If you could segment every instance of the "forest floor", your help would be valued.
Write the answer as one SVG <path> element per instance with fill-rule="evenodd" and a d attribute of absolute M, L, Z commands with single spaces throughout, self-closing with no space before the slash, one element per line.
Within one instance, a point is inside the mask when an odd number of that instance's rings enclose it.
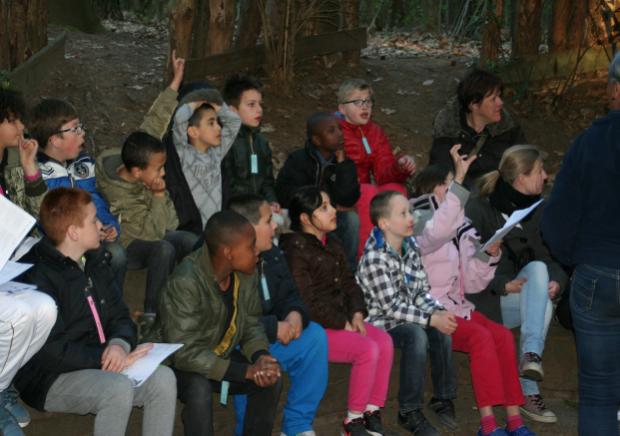
<path fill-rule="evenodd" d="M 425 163 L 431 143 L 432 122 L 436 113 L 454 92 L 458 81 L 477 53 L 476 44 L 456 44 L 444 39 L 434 39 L 426 35 L 387 35 L 371 39 L 371 46 L 365 50 L 360 67 L 352 68 L 338 63 L 328 69 L 321 58 L 298 66 L 295 84 L 290 95 L 282 95 L 278 86 L 259 73 L 265 84 L 264 131 L 271 144 L 277 169 L 281 166 L 289 152 L 304 145 L 305 119 L 316 110 L 334 110 L 336 105 L 335 91 L 342 79 L 361 76 L 373 84 L 377 99 L 373 117 L 386 131 L 393 146 L 415 155 L 421 168 Z M 120 146 L 128 134 L 139 126 L 143 116 L 163 86 L 162 79 L 168 42 L 165 26 L 144 26 L 139 23 L 107 23 L 108 32 L 97 34 L 86 34 L 69 30 L 64 65 L 51 71 L 36 89 L 27 90 L 28 102 L 34 105 L 43 97 L 63 98 L 74 104 L 87 128 L 88 145 L 95 154 L 102 149 Z M 530 142 L 548 151 L 548 168 L 551 173 L 557 171 L 562 157 L 572 138 L 595 118 L 605 112 L 605 80 L 594 77 L 582 81 L 555 110 L 551 105 L 549 91 L 541 88 L 527 98 L 516 100 L 523 92 L 518 87 L 506 89 L 507 107 L 517 116 Z M 558 414 L 562 422 L 556 425 L 538 425 L 533 427 L 541 434 L 567 435 L 576 434 L 576 369 L 572 339 L 568 332 L 554 324 L 550 337 L 545 369 L 549 380 L 543 387 L 548 403 Z M 319 434 L 336 434 L 344 406 L 346 375 L 336 376 L 340 384 L 330 383 L 329 400 L 323 403 L 316 423 Z M 457 410 L 464 425 L 461 430 L 451 434 L 472 434 L 478 427 L 465 356 L 459 356 L 460 377 Z M 64 428 L 72 428 L 74 421 L 63 418 L 54 424 L 46 419 L 33 424 L 26 434 L 33 435 L 68 434 Z M 396 386 L 392 382 L 386 420 L 395 428 Z M 129 292 L 129 305 L 136 309 L 141 299 L 133 290 L 142 287 L 140 277 L 133 277 Z M 215 86 L 222 86 L 224 77 L 209 78 Z M 130 434 L 138 434 L 138 423 L 132 423 Z M 52 28 L 50 34 L 58 34 L 62 29 Z M 90 421 L 82 422 L 85 428 L 91 428 Z"/>

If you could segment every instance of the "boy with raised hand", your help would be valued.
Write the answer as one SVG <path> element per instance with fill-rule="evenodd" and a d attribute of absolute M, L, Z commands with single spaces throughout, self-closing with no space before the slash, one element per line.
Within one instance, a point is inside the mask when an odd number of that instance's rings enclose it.
<path fill-rule="evenodd" d="M 278 361 L 284 371 L 288 373 L 291 384 L 287 396 L 287 402 L 284 408 L 282 434 L 286 436 L 313 436 L 312 424 L 317 410 L 326 388 L 328 375 L 327 354 L 327 339 L 324 329 L 317 324 L 309 321 L 309 316 L 306 308 L 300 297 L 282 251 L 272 243 L 276 227 L 270 205 L 265 199 L 253 194 L 247 194 L 233 197 L 228 204 L 229 209 L 242 215 L 250 221 L 256 233 L 256 246 L 260 254 L 258 265 L 259 285 L 256 291 L 260 296 L 262 304 L 262 314 L 261 321 L 270 344 L 269 349 L 271 353 Z M 246 406 L 246 396 L 237 395 L 234 400 L 237 414 L 237 435 L 241 434 Z"/>
<path fill-rule="evenodd" d="M 368 240 L 355 277 L 363 291 L 369 314 L 368 319 L 373 325 L 385 329 L 392 337 L 395 347 L 402 349 L 399 394 L 399 424 L 416 435 L 439 435 L 437 431 L 426 419 L 422 411 L 424 404 L 424 383 L 427 353 L 430 348 L 431 365 L 434 393 L 430 406 L 442 422 L 453 429 L 456 425 L 452 400 L 456 395 L 456 388 L 452 365 L 451 334 L 455 331 L 457 324 L 454 316 L 445 310 L 443 306 L 431 297 L 427 275 L 422 265 L 420 253 L 413 237 L 413 221 L 408 200 L 397 191 L 384 191 L 374 197 L 370 206 L 371 219 L 375 226 Z"/>
<path fill-rule="evenodd" d="M 271 436 L 281 385 L 280 368 L 276 359 L 269 354 L 269 344 L 260 320 L 262 314 L 260 297 L 257 292 L 258 280 L 256 269 L 258 254 L 256 231 L 247 219 L 233 211 L 221 211 L 211 216 L 204 229 L 204 245 L 185 259 L 178 265 L 161 293 L 158 321 L 164 340 L 186 344 L 173 357 L 173 366 L 178 380 L 179 398 L 185 405 L 182 416 L 186 436 L 213 436 L 213 392 L 221 392 L 220 401 L 226 403 L 227 394 L 248 393 L 248 405 L 242 434 L 256 436 Z"/>
<path fill-rule="evenodd" d="M 228 186 L 231 197 L 240 194 L 252 193 L 264 197 L 271 205 L 274 212 L 279 213 L 280 206 L 277 200 L 274 188 L 275 182 L 273 174 L 272 153 L 268 141 L 260 132 L 260 125 L 263 113 L 262 102 L 262 85 L 254 78 L 242 75 L 235 75 L 228 78 L 224 86 L 223 95 L 225 101 L 240 117 L 242 126 L 230 150 L 224 159 L 223 166 L 224 179 Z"/>
<path fill-rule="evenodd" d="M 172 130 L 175 149 L 180 163 L 181 171 L 167 172 L 166 179 L 168 186 L 173 186 L 176 191 L 184 188 L 185 192 L 177 192 L 172 197 L 178 214 L 181 227 L 201 234 L 209 217 L 222 209 L 222 186 L 221 163 L 234 141 L 241 125 L 240 117 L 224 103 L 219 92 L 214 88 L 196 89 L 182 98 L 180 107 L 176 111 Z M 187 210 L 198 210 L 198 217 L 185 216 Z M 178 204 L 179 200 L 186 202 L 188 198 L 193 205 Z"/>
<path fill-rule="evenodd" d="M 101 225 L 96 213 L 96 208 L 89 193 L 77 188 L 58 188 L 48 192 L 41 204 L 40 219 L 46 237 L 34 246 L 23 260 L 35 264 L 25 275 L 25 279 L 50 296 L 58 306 L 58 316 L 50 334 L 40 351 L 18 372 L 15 383 L 25 401 L 31 406 L 44 411 L 95 415 L 94 435 L 124 435 L 133 406 L 144 407 L 143 435 L 172 435 L 176 401 L 176 385 L 173 372 L 169 368 L 161 366 L 139 387 L 134 387 L 129 378 L 120 372 L 148 352 L 152 345 L 146 344 L 136 348 L 136 329 L 116 287 L 115 276 L 99 250 Z"/>
<path fill-rule="evenodd" d="M 393 150 L 383 129 L 371 119 L 375 101 L 373 89 L 367 82 L 361 79 L 350 79 L 343 82 L 337 91 L 338 109 L 337 113 L 344 136 L 344 149 L 347 157 L 355 162 L 361 190 L 361 196 L 356 206 L 360 221 L 360 238 L 358 250 L 360 256 L 372 228 L 369 211 L 369 203 L 376 193 L 386 190 L 395 190 L 406 195 L 406 188 L 404 184 L 408 178 L 415 173 L 416 165 L 412 156 L 402 155 L 397 159 L 393 154 Z"/>

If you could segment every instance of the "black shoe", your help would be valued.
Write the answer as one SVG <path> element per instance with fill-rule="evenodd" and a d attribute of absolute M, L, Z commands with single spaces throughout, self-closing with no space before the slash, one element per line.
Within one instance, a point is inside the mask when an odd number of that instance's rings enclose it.
<path fill-rule="evenodd" d="M 405 413 L 407 414 L 398 413 L 398 419 L 399 425 L 412 432 L 413 435 L 420 436 L 439 436 L 439 432 L 427 420 L 421 410 L 416 410 Z"/>
<path fill-rule="evenodd" d="M 368 411 L 364 412 L 365 425 L 368 432 L 374 436 L 392 436 L 396 434 L 394 433 L 383 426 L 381 418 L 381 412 L 378 410 L 371 412 Z"/>
<path fill-rule="evenodd" d="M 357 418 L 352 420 L 347 423 L 343 423 L 343 430 L 341 433 L 342 436 L 372 436 L 366 429 L 365 420 L 362 416 L 361 418 Z"/>
<path fill-rule="evenodd" d="M 455 418 L 455 409 L 454 405 L 452 401 L 448 399 L 438 399 L 432 398 L 429 403 L 429 407 L 436 415 L 441 423 L 451 430 L 458 430 L 458 424 Z"/>

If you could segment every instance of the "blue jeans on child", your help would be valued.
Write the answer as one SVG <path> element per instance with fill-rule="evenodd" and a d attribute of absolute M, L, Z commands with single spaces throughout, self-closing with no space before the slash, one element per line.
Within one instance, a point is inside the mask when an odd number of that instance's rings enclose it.
<path fill-rule="evenodd" d="M 546 337 L 552 316 L 553 306 L 548 294 L 549 275 L 546 264 L 540 261 L 531 261 L 518 273 L 517 278 L 527 278 L 527 282 L 523 286 L 520 293 L 514 293 L 501 297 L 501 307 L 503 323 L 508 328 L 514 328 L 521 325 L 519 353 L 519 360 L 525 352 L 532 352 L 542 356 Z M 532 380 L 521 378 L 520 380 L 524 395 L 535 395 L 540 393 L 538 384 Z"/>
<path fill-rule="evenodd" d="M 317 410 L 326 388 L 328 377 L 327 344 L 327 337 L 323 328 L 311 321 L 303 331 L 299 338 L 286 345 L 277 342 L 270 345 L 270 352 L 278 361 L 283 370 L 288 374 L 290 384 L 283 416 L 282 432 L 288 436 L 293 436 L 299 433 L 312 430 L 312 424 Z M 240 436 L 242 432 L 247 400 L 247 395 L 235 395 L 233 400 L 236 413 L 236 420 L 235 435 Z"/>
<path fill-rule="evenodd" d="M 579 371 L 579 436 L 607 435 L 612 436 L 619 434 L 616 414 L 620 401 L 620 270 L 590 265 L 581 264 L 575 269 L 572 282 L 570 298 L 571 311 L 576 340 Z"/>
<path fill-rule="evenodd" d="M 416 410 L 423 408 L 427 356 L 430 350 L 431 374 L 433 385 L 433 397 L 439 399 L 454 399 L 456 395 L 456 384 L 452 361 L 452 344 L 451 337 L 443 334 L 434 328 L 425 329 L 420 325 L 413 323 L 406 323 L 388 330 L 393 340 L 394 347 L 401 349 L 400 374 L 400 380 L 398 398 L 400 412 L 404 414 Z"/>

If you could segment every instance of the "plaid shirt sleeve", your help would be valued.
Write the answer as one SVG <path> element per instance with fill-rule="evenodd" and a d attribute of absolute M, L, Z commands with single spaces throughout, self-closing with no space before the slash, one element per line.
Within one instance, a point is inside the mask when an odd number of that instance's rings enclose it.
<path fill-rule="evenodd" d="M 414 322 L 426 327 L 430 316 L 434 310 L 442 308 L 428 293 L 429 287 L 424 270 L 420 269 L 423 274 L 423 280 L 417 281 L 418 277 L 413 278 L 412 282 L 407 283 L 408 280 L 399 279 L 389 272 L 394 268 L 390 268 L 385 253 L 369 252 L 361 261 L 358 274 L 358 278 L 367 295 L 383 311 L 382 316 L 397 321 L 408 323 Z M 396 283 L 400 283 L 409 289 L 399 289 Z"/>

